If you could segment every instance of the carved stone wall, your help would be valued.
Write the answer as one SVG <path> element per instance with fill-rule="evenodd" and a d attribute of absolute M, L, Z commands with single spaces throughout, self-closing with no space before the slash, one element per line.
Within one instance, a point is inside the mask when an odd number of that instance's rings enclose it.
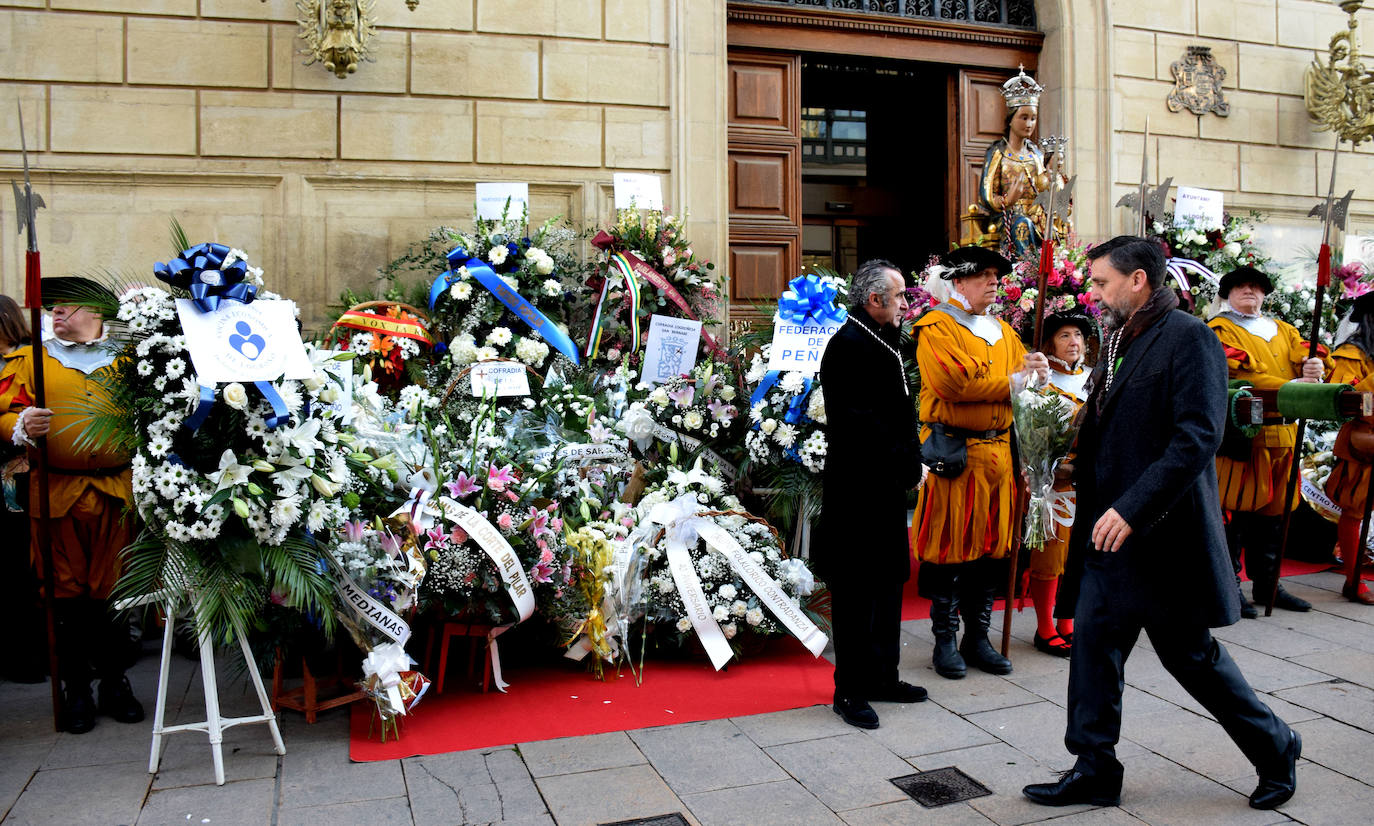
<path fill-rule="evenodd" d="M 342 81 L 318 66 L 302 66 L 294 0 L 0 0 L 0 175 L 17 178 L 20 162 L 15 99 L 23 105 L 35 188 L 49 203 L 37 222 L 46 273 L 55 274 L 100 265 L 151 279 L 151 263 L 169 256 L 168 222 L 175 215 L 193 240 L 220 240 L 248 250 L 277 286 L 303 303 L 308 327 L 323 323 L 323 309 L 344 286 L 370 291 L 376 269 L 434 226 L 470 223 L 476 181 L 530 181 L 533 221 L 562 214 L 578 222 L 604 220 L 612 214 L 611 178 L 614 171 L 661 172 L 670 209 L 689 209 L 695 246 L 714 260 L 724 247 L 723 203 L 724 128 L 717 107 L 724 69 L 723 3 L 716 0 L 423 0 L 412 14 L 401 0 L 377 0 L 377 59 Z M 22 285 L 22 239 L 14 234 L 13 204 L 7 194 L 0 207 L 0 290 L 15 295 Z"/>

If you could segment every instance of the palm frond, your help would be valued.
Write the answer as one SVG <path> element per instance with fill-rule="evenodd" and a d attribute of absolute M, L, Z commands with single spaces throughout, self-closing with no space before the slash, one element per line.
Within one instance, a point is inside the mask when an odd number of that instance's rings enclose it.
<path fill-rule="evenodd" d="M 174 258 L 182 252 L 192 246 L 189 241 L 186 232 L 175 216 L 171 216 L 170 221 L 169 230 L 170 238 L 173 248 L 170 257 Z"/>

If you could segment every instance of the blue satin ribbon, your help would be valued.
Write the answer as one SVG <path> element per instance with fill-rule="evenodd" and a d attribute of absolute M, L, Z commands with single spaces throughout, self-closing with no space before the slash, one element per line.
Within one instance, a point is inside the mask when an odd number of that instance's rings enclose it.
<path fill-rule="evenodd" d="M 784 422 L 791 424 L 798 423 L 805 413 L 806 401 L 814 384 L 814 378 L 804 378 L 804 387 L 802 392 L 793 397 L 783 418 Z M 752 395 L 750 400 L 751 408 L 764 399 L 766 395 L 777 383 L 781 376 L 780 371 L 769 371 L 764 377 Z M 761 423 L 754 423 L 752 429 L 760 429 Z"/>
<path fill-rule="evenodd" d="M 272 383 L 268 381 L 255 381 L 254 385 L 273 408 L 274 415 L 266 418 L 266 424 L 269 429 L 274 429 L 287 423 L 290 417 L 290 413 L 284 401 Z"/>
<path fill-rule="evenodd" d="M 214 312 L 222 301 L 231 300 L 247 304 L 255 299 L 257 287 L 246 283 L 247 265 L 242 259 L 222 269 L 230 250 L 226 245 L 214 243 L 202 243 L 182 251 L 177 258 L 165 263 L 157 263 L 154 268 L 156 277 L 175 288 L 186 290 L 202 312 Z"/>
<path fill-rule="evenodd" d="M 478 258 L 470 256 L 464 248 L 456 247 L 447 254 L 449 270 L 435 279 L 430 289 L 429 304 L 431 311 L 439 297 L 458 280 L 457 270 L 465 266 L 469 274 L 531 328 L 576 365 L 580 365 L 580 356 L 577 347 L 567 335 L 527 300 L 502 280 L 487 263 Z"/>
<path fill-rule="evenodd" d="M 215 402 L 215 388 L 211 386 L 199 385 L 199 399 L 196 408 L 188 418 L 184 421 L 183 426 L 193 433 L 205 422 L 214 406 Z"/>
<path fill-rule="evenodd" d="M 800 325 L 811 323 L 843 322 L 848 317 L 847 309 L 836 304 L 837 287 L 833 283 L 824 282 L 813 273 L 791 279 L 788 290 L 778 300 L 778 313 L 783 320 Z"/>

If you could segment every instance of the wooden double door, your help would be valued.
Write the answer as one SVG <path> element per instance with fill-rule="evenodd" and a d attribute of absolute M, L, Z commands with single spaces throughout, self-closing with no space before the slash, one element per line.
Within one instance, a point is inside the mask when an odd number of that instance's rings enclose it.
<path fill-rule="evenodd" d="M 804 224 L 802 174 L 803 55 L 859 49 L 851 54 L 930 63 L 945 87 L 928 96 L 940 104 L 921 127 L 943 134 L 943 163 L 925 161 L 931 180 L 925 185 L 931 197 L 941 198 L 945 242 L 958 242 L 967 205 L 976 201 L 979 176 L 987 147 L 1002 134 L 1005 108 L 999 88 L 1021 62 L 1032 72 L 1039 49 L 1039 35 L 1022 37 L 1001 49 L 982 48 L 969 54 L 986 65 L 961 65 L 949 61 L 964 52 L 943 45 L 932 50 L 928 34 L 894 46 L 892 33 L 873 34 L 883 47 L 864 51 L 862 36 L 835 40 L 808 26 L 780 27 L 741 26 L 730 30 L 726 111 L 728 135 L 729 225 L 728 265 L 732 329 L 760 317 L 757 307 L 771 307 L 790 279 L 801 273 Z"/>

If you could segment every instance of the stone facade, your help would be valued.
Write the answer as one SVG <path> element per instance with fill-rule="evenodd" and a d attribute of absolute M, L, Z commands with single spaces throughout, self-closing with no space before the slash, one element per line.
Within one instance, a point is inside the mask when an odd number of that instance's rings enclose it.
<path fill-rule="evenodd" d="M 2 0 L 0 9 L 0 167 L 15 178 L 20 145 L 13 100 L 22 104 L 35 189 L 48 201 L 37 225 L 47 274 L 100 266 L 151 279 L 151 263 L 169 256 L 168 223 L 175 215 L 193 240 L 220 240 L 247 250 L 276 286 L 302 303 L 311 328 L 324 323 L 324 309 L 345 286 L 370 293 L 376 269 L 436 225 L 469 225 L 477 180 L 529 181 L 533 222 L 561 214 L 578 223 L 607 220 L 612 213 L 611 178 L 616 170 L 661 173 L 669 208 L 690 210 L 695 245 L 713 259 L 724 251 L 724 172 L 686 171 L 688 157 L 724 157 L 724 127 L 714 113 L 683 110 L 719 99 L 724 67 L 724 6 L 717 0 L 423 0 L 413 13 L 399 0 L 376 0 L 375 59 L 344 80 L 302 60 L 294 0 Z M 0 290 L 15 295 L 22 289 L 23 240 L 0 233 Z M 6 228 L 15 224 L 9 196 L 0 209 Z"/>
<path fill-rule="evenodd" d="M 724 0 L 422 0 L 413 13 L 399 0 L 377 0 L 376 59 L 345 80 L 301 61 L 295 0 L 0 0 L 0 123 L 0 166 L 13 178 L 20 162 L 13 100 L 23 105 L 36 187 L 50 205 L 38 222 L 47 273 L 105 266 L 140 277 L 168 254 L 167 223 L 175 215 L 194 239 L 218 239 L 248 250 L 283 290 L 302 301 L 312 328 L 344 286 L 370 292 L 376 269 L 436 224 L 467 225 L 477 180 L 530 181 L 533 220 L 562 214 L 579 223 L 603 222 L 612 215 L 610 177 L 618 170 L 663 173 L 669 208 L 691 212 L 690 234 L 698 250 L 724 267 L 728 226 L 724 108 L 727 38 Z M 1274 226 L 1308 227 L 1307 210 L 1326 189 L 1332 139 L 1311 129 L 1301 98 L 1303 70 L 1345 21 L 1338 7 L 1316 0 L 1041 0 L 1036 8 L 1046 40 L 1037 75 L 1048 88 L 1044 106 L 1062 111 L 1078 183 L 1075 206 L 1079 234 L 1092 239 L 1128 229 L 1128 214 L 1112 205 L 1138 181 L 1145 119 L 1149 120 L 1151 177 L 1222 190 L 1231 210 L 1264 209 Z M 1171 64 L 1191 45 L 1208 45 L 1225 72 L 1229 118 L 1167 111 Z M 0 232 L 0 289 L 13 295 L 22 287 L 22 238 Z M 1341 156 L 1343 189 L 1364 180 L 1374 168 L 1374 147 Z M 1369 223 L 1374 191 L 1357 192 L 1353 229 Z M 0 221 L 13 228 L 13 204 L 0 202 Z"/>

